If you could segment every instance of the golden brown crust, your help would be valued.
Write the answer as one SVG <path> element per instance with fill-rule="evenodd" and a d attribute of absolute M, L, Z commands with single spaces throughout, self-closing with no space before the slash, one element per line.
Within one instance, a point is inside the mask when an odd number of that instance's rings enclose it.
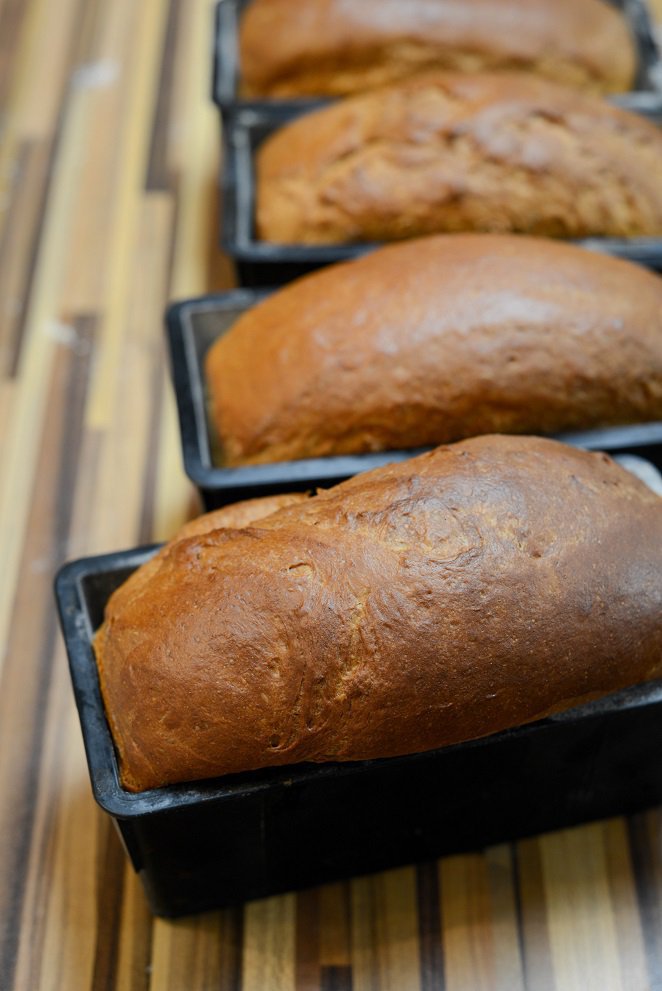
<path fill-rule="evenodd" d="M 572 86 L 599 92 L 618 92 L 632 88 L 637 58 L 629 29 L 620 12 L 601 0 L 438 0 L 304 0 L 253 0 L 242 20 L 240 35 L 240 55 L 243 93 L 248 96 L 292 97 L 345 95 L 383 85 L 427 69 L 473 72 L 501 69 L 530 71 Z"/>
<path fill-rule="evenodd" d="M 571 245 L 521 237 L 471 234 L 433 237 L 383 248 L 358 260 L 330 267 L 289 285 L 245 314 L 209 351 L 206 368 L 216 422 L 227 464 L 246 464 L 372 450 L 420 447 L 490 432 L 551 433 L 603 425 L 662 419 L 662 280 L 641 267 Z"/>
<path fill-rule="evenodd" d="M 246 500 L 219 508 L 186 522 L 168 544 L 146 563 L 131 575 L 115 593 L 115 606 L 121 606 L 125 598 L 131 600 L 140 594 L 144 586 L 161 567 L 162 558 L 167 555 L 169 546 L 174 543 L 221 529 L 240 529 L 266 517 L 281 509 L 298 503 L 308 498 L 308 494 L 299 493 L 282 494 Z"/>
<path fill-rule="evenodd" d="M 259 149 L 257 159 L 257 228 L 260 238 L 279 243 L 327 243 L 400 239 L 431 233 L 469 230 L 524 233 L 562 237 L 655 235 L 662 233 L 662 188 L 659 177 L 662 154 L 662 133 L 649 121 L 594 98 L 534 77 L 523 75 L 448 75 L 432 73 L 306 114 L 278 130 Z"/>
<path fill-rule="evenodd" d="M 241 530 L 221 530 L 173 543 L 138 596 L 112 597 L 95 643 L 104 698 L 120 756 L 123 784 L 132 790 L 298 761 L 354 760 L 415 752 L 488 734 L 660 674 L 662 643 L 662 500 L 604 455 L 592 455 L 541 438 L 481 437 L 360 476 Z"/>
<path fill-rule="evenodd" d="M 172 539 L 176 542 L 196 536 L 200 536 L 217 529 L 241 529 L 282 509 L 306 500 L 309 496 L 304 493 L 285 493 L 246 500 L 219 508 L 187 522 Z"/>

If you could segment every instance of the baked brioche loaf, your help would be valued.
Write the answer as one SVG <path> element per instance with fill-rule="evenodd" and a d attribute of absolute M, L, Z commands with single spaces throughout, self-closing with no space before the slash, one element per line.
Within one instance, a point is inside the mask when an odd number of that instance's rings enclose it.
<path fill-rule="evenodd" d="M 662 419 L 662 279 L 639 266 L 559 242 L 512 236 L 470 234 L 432 237 L 383 248 L 359 259 L 324 269 L 292 283 L 243 315 L 209 351 L 205 371 L 226 464 L 235 465 L 375 450 L 426 446 L 489 432 L 552 433 L 595 426 Z"/>
<path fill-rule="evenodd" d="M 603 455 L 590 454 L 544 439 L 496 436 L 477 438 L 359 476 L 239 530 L 221 529 L 173 542 L 159 557 L 157 568 L 129 594 L 121 589 L 111 598 L 95 646 L 104 701 L 119 755 L 123 785 L 130 790 L 303 761 L 357 760 L 417 752 L 493 733 L 661 674 L 662 670 L 662 499 Z"/>
<path fill-rule="evenodd" d="M 329 243 L 401 239 L 429 233 L 471 230 L 526 233 L 561 237 L 662 235 L 662 132 L 649 121 L 595 98 L 532 76 L 511 74 L 466 76 L 436 73 L 418 77 L 309 113 L 278 129 L 257 151 L 257 232 L 260 238 L 277 243 Z"/>
<path fill-rule="evenodd" d="M 469 72 L 498 69 L 527 70 L 569 85 L 606 93 L 631 89 L 636 72 L 636 56 L 630 30 L 621 14 L 604 0 L 304 0 L 253 0 L 241 21 L 240 50 L 243 92 L 249 96 L 291 97 L 344 95 L 387 83 L 430 68 Z"/>

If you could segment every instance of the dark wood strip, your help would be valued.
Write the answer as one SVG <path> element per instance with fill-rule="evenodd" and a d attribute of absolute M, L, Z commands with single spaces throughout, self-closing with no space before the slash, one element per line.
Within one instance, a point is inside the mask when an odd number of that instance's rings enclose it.
<path fill-rule="evenodd" d="M 227 909 L 222 912 L 222 924 L 219 937 L 220 971 L 219 991 L 241 991 L 242 983 L 243 910 L 241 907 Z"/>
<path fill-rule="evenodd" d="M 351 934 L 351 891 L 349 882 L 343 881 L 333 884 L 327 884 L 320 889 L 320 959 L 322 966 L 350 966 L 352 959 Z"/>
<path fill-rule="evenodd" d="M 41 765 L 44 733 L 57 630 L 52 591 L 52 574 L 65 559 L 82 433 L 83 412 L 87 392 L 90 351 L 96 321 L 90 317 L 75 321 L 80 341 L 87 344 L 77 349 L 59 347 L 54 366 L 35 485 L 14 609 L 15 622 L 12 627 L 0 687 L 0 787 L 13 801 L 0 803 L 0 875 L 4 882 L 0 889 L 0 918 L 8 920 L 0 929 L 0 987 L 12 987 L 27 874 Z"/>
<path fill-rule="evenodd" d="M 95 991 L 115 991 L 117 980 L 118 953 L 121 927 L 121 914 L 124 885 L 125 854 L 111 818 L 100 812 L 97 816 L 100 855 L 97 868 L 96 892 L 97 908 L 97 928 L 92 986 Z"/>
<path fill-rule="evenodd" d="M 5 210 L 0 212 L 0 303 L 0 377 L 8 377 L 8 370 L 13 368 L 15 347 L 14 339 L 17 317 L 23 309 L 22 295 L 16 288 L 16 270 L 22 268 L 22 246 L 16 235 L 21 231 L 20 222 L 25 223 L 20 206 L 21 199 L 20 190 L 25 183 L 26 163 L 30 146 L 26 141 L 19 146 L 16 158 L 12 164 L 13 175 L 9 181 L 8 201 Z"/>
<path fill-rule="evenodd" d="M 420 977 L 421 991 L 444 991 L 443 956 L 441 937 L 441 917 L 439 891 L 439 874 L 437 862 L 418 864 L 416 872 L 420 954 Z"/>
<path fill-rule="evenodd" d="M 627 821 L 628 837 L 638 903 L 640 912 L 646 959 L 651 991 L 662 991 L 662 857 L 660 851 L 662 843 L 662 814 L 657 811 L 634 816 Z"/>
<path fill-rule="evenodd" d="M 353 991 L 353 985 L 352 970 L 350 966 L 339 966 L 336 965 L 323 967 L 321 971 L 321 982 L 320 987 L 321 991 Z"/>
<path fill-rule="evenodd" d="M 152 129 L 145 187 L 149 191 L 168 191 L 172 185 L 172 177 L 169 171 L 167 154 L 168 132 L 171 120 L 171 105 L 176 61 L 178 30 L 182 8 L 181 0 L 170 0 L 163 53 L 160 70 L 157 102 Z"/>
<path fill-rule="evenodd" d="M 0 359 L 0 376 L 11 378 L 16 377 L 21 354 L 28 306 L 33 285 L 37 260 L 43 229 L 45 211 L 56 148 L 53 142 L 41 143 L 23 142 L 14 164 L 15 174 L 12 186 L 9 208 L 0 243 L 0 304 L 2 311 L 0 338 L 2 353 Z"/>
<path fill-rule="evenodd" d="M 235 269 L 229 257 L 220 250 L 220 242 L 222 226 L 222 206 L 219 182 L 214 178 L 213 187 L 210 191 L 210 208 L 208 213 L 209 223 L 207 238 L 208 251 L 207 272 L 207 283 L 210 291 L 225 290 L 237 284 Z M 219 158 L 220 156 L 220 138 L 219 140 Z"/>
<path fill-rule="evenodd" d="M 19 49 L 19 41 L 28 6 L 25 0 L 6 0 L 0 8 L 0 114 L 1 116 L 6 107 L 16 56 Z M 0 115 L 0 140 L 2 136 L 3 128 L 2 120 Z"/>

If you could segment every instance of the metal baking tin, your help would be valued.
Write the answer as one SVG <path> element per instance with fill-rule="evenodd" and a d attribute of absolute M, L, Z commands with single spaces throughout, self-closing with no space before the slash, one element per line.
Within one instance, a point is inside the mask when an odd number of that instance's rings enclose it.
<path fill-rule="evenodd" d="M 223 251 L 234 260 L 239 284 L 246 287 L 277 286 L 328 264 L 357 257 L 381 245 L 374 243 L 349 243 L 326 245 L 276 244 L 258 239 L 255 232 L 255 155 L 262 142 L 286 123 L 301 115 L 302 110 L 283 106 L 274 108 L 260 108 L 236 111 L 226 123 L 224 130 L 224 148 L 221 181 L 222 215 L 221 220 L 221 240 Z M 618 238 L 594 237 L 575 242 L 595 250 L 601 250 L 662 272 L 662 237 Z M 640 113 L 658 125 L 662 125 L 662 106 L 657 112 L 641 109 Z"/>
<path fill-rule="evenodd" d="M 250 0 L 220 0 L 216 9 L 212 97 L 226 120 L 238 108 L 261 109 L 281 107 L 305 109 L 320 103 L 315 99 L 268 100 L 264 99 L 242 99 L 238 92 L 238 82 L 240 71 L 238 32 L 241 17 Z M 614 101 L 625 108 L 637 111 L 662 109 L 662 63 L 655 39 L 650 12 L 645 0 L 612 0 L 614 6 L 622 10 L 631 28 L 635 41 L 638 59 L 638 69 L 634 90 L 614 97 Z"/>
<path fill-rule="evenodd" d="M 151 909 L 158 915 L 176 916 L 484 846 L 608 816 L 631 813 L 662 803 L 662 682 L 649 683 L 538 722 L 468 743 L 407 757 L 343 764 L 299 765 L 132 793 L 121 788 L 115 750 L 103 707 L 92 646 L 93 633 L 100 625 L 109 595 L 157 549 L 152 547 L 87 558 L 65 565 L 56 578 L 56 594 L 94 796 L 101 807 L 113 818 L 135 870 L 140 874 Z M 660 475 L 647 465 L 647 474 L 662 486 Z"/>
<path fill-rule="evenodd" d="M 166 319 L 172 372 L 179 416 L 184 466 L 188 476 L 199 489 L 205 508 L 212 509 L 233 500 L 288 491 L 305 491 L 334 484 L 363 471 L 414 456 L 421 450 L 405 450 L 327 457 L 233 468 L 222 467 L 221 447 L 213 421 L 208 414 L 208 398 L 204 369 L 204 359 L 207 351 L 216 339 L 228 331 L 241 315 L 267 296 L 269 292 L 245 289 L 178 302 L 169 308 Z M 559 438 L 580 447 L 612 453 L 628 453 L 642 455 L 662 468 L 662 421 L 632 426 L 615 427 L 563 435 Z"/>

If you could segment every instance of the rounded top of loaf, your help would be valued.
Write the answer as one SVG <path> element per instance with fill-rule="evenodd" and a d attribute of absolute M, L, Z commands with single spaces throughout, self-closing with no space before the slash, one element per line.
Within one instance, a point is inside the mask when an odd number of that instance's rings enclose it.
<path fill-rule="evenodd" d="M 438 235 L 381 248 L 358 259 L 325 268 L 288 285 L 245 313 L 207 354 L 206 370 L 225 459 L 231 465 L 440 443 L 493 430 L 551 433 L 603 424 L 662 418 L 662 278 L 640 266 L 570 244 L 534 238 L 483 234 Z"/>
<path fill-rule="evenodd" d="M 632 37 L 622 13 L 602 0 L 390 0 L 253 0 L 243 17 L 240 32 L 240 53 L 243 87 L 247 94 L 284 97 L 346 94 L 366 90 L 430 68 L 472 72 L 496 69 L 524 69 L 571 85 L 601 92 L 622 91 L 631 88 L 635 72 L 636 58 Z"/>

